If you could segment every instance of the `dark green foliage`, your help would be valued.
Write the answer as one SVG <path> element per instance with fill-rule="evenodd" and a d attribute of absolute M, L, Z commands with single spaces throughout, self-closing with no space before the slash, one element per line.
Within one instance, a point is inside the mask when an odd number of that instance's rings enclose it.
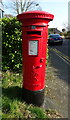
<path fill-rule="evenodd" d="M 67 34 L 70 38 L 70 31 L 67 31 Z"/>
<path fill-rule="evenodd" d="M 6 71 L 7 69 L 12 70 L 18 72 L 22 70 L 22 39 L 21 35 L 22 37 L 21 28 L 21 23 L 15 18 L 3 18 L 1 23 L 2 25 L 2 67 L 3 71 Z"/>

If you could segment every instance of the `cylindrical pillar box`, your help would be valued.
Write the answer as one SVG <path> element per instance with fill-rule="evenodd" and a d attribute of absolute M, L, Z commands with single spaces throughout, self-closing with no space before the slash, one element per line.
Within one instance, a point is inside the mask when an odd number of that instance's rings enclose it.
<path fill-rule="evenodd" d="M 24 101 L 25 99 L 27 103 L 32 103 L 36 105 L 41 106 L 43 104 L 44 98 L 45 79 L 45 74 L 46 58 L 46 51 L 47 45 L 48 29 L 48 21 L 49 23 L 52 19 L 53 21 L 54 15 L 51 14 L 47 12 L 41 11 L 30 11 L 28 12 L 27 12 L 20 14 L 17 16 L 18 20 L 22 22 L 22 48 L 23 64 L 23 95 Z"/>

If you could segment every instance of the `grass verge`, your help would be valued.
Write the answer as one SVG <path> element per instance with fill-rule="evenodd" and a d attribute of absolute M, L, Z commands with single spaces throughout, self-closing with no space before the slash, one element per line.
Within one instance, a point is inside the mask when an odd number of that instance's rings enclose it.
<path fill-rule="evenodd" d="M 13 73 L 9 71 L 5 72 L 3 72 L 2 88 L 2 118 L 24 118 L 28 119 L 26 118 L 41 118 L 39 119 L 44 118 L 49 119 L 48 115 L 46 114 L 46 110 L 45 110 L 42 108 L 34 106 L 31 104 L 29 105 L 24 102 L 21 98 L 22 81 L 22 74 L 17 73 Z"/>
<path fill-rule="evenodd" d="M 26 102 L 21 99 L 22 82 L 22 73 L 15 73 L 8 71 L 7 72 L 3 72 L 2 87 L 2 113 L 0 111 L 0 116 L 2 115 L 2 119 L 13 118 L 17 118 L 17 119 L 19 118 L 24 119 L 22 118 L 29 119 L 34 118 L 38 119 L 36 118 L 41 119 L 46 118 L 48 120 L 51 118 L 61 118 L 61 116 L 56 112 L 58 111 L 52 110 L 48 110 L 41 107 L 37 107 L 31 104 L 28 105 Z M 46 90 L 45 93 L 48 91 L 49 93 L 48 89 L 44 89 Z M 51 72 L 49 71 L 46 73 L 49 74 L 48 72 Z"/>

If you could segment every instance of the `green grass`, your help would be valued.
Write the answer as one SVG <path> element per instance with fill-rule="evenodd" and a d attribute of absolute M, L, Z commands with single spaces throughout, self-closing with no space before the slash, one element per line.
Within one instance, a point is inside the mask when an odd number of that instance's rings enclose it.
<path fill-rule="evenodd" d="M 27 118 L 25 119 L 30 118 L 44 118 L 48 119 L 48 117 L 45 110 L 42 108 L 34 106 L 31 104 L 29 105 L 24 102 L 21 98 L 22 82 L 22 74 L 17 73 L 13 73 L 9 71 L 5 72 L 3 72 L 2 88 L 2 119 L 11 118 L 18 118 L 16 119 L 21 118 Z"/>
<path fill-rule="evenodd" d="M 33 107 L 35 108 L 32 107 L 28 109 L 38 118 L 46 118 L 47 117 L 48 118 L 46 115 L 45 111 L 38 107 Z"/>

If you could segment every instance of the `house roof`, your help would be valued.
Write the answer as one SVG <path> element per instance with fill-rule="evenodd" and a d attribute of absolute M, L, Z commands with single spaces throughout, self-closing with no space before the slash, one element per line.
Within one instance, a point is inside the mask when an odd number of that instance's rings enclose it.
<path fill-rule="evenodd" d="M 48 28 L 52 31 L 55 30 L 53 31 L 62 32 L 56 28 Z"/>

